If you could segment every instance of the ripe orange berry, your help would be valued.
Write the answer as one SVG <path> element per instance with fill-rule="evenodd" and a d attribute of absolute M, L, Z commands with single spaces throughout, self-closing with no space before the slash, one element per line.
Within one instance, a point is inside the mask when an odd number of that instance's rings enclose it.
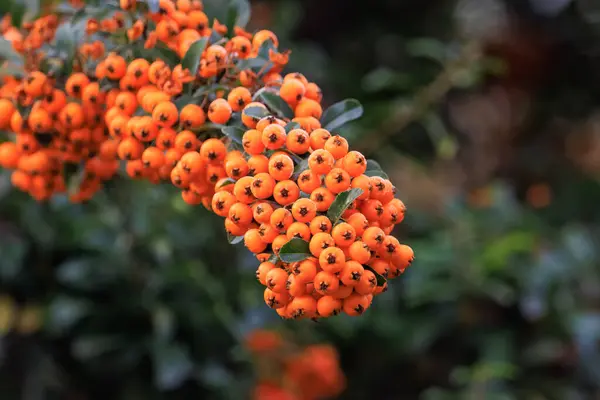
<path fill-rule="evenodd" d="M 286 236 L 291 240 L 293 238 L 299 238 L 309 242 L 310 236 L 310 230 L 306 224 L 299 222 L 293 222 L 289 227 L 286 232 Z"/>
<path fill-rule="evenodd" d="M 228 103 L 233 111 L 237 112 L 241 111 L 244 107 L 252 101 L 252 97 L 251 93 L 247 88 L 243 87 L 239 87 L 232 89 L 227 98 Z"/>
<path fill-rule="evenodd" d="M 208 117 L 211 122 L 218 124 L 224 124 L 228 122 L 230 118 L 232 113 L 232 109 L 227 100 L 223 99 L 215 99 L 210 105 L 208 111 Z"/>
<path fill-rule="evenodd" d="M 350 296 L 354 291 L 352 286 L 346 286 L 342 284 L 340 284 L 338 290 L 332 293 L 331 296 L 337 299 L 343 300 L 344 299 Z"/>
<path fill-rule="evenodd" d="M 0 167 L 7 169 L 16 169 L 19 162 L 20 156 L 19 151 L 17 145 L 11 142 L 0 143 Z"/>
<path fill-rule="evenodd" d="M 310 195 L 310 199 L 314 201 L 317 206 L 317 210 L 320 212 L 324 212 L 328 210 L 331 205 L 335 200 L 335 196 L 330 190 L 326 188 L 321 187 L 314 190 Z"/>
<path fill-rule="evenodd" d="M 291 296 L 296 297 L 306 295 L 307 290 L 306 284 L 304 283 L 294 275 L 290 274 L 286 283 L 286 289 Z"/>
<path fill-rule="evenodd" d="M 287 291 L 286 286 L 287 286 L 288 274 L 284 269 L 278 268 L 273 268 L 267 273 L 266 278 L 266 286 L 274 292 L 277 293 L 283 293 Z"/>
<path fill-rule="evenodd" d="M 227 174 L 230 178 L 237 179 L 247 175 L 249 171 L 248 162 L 242 157 L 238 157 L 233 159 L 226 161 L 225 166 L 225 170 Z"/>
<path fill-rule="evenodd" d="M 313 191 L 321 186 L 321 178 L 315 173 L 309 169 L 302 172 L 298 175 L 297 183 L 301 191 L 310 195 Z"/>
<path fill-rule="evenodd" d="M 177 134 L 175 140 L 174 144 L 174 148 L 183 153 L 193 151 L 197 151 L 201 143 L 200 142 L 197 137 L 192 131 L 184 130 Z"/>
<path fill-rule="evenodd" d="M 363 295 L 367 295 L 373 293 L 377 286 L 377 280 L 375 275 L 372 271 L 368 270 L 364 270 L 362 275 L 360 279 L 354 287 L 354 291 L 359 294 Z"/>
<path fill-rule="evenodd" d="M 292 215 L 296 221 L 308 223 L 316 217 L 317 213 L 317 207 L 315 203 L 311 200 L 306 198 L 301 198 L 296 201 L 292 206 Z"/>
<path fill-rule="evenodd" d="M 317 272 L 317 263 L 312 259 L 307 259 L 302 261 L 295 264 L 292 269 L 292 273 L 295 275 L 297 279 L 306 284 L 312 282 Z"/>
<path fill-rule="evenodd" d="M 323 149 L 327 140 L 331 137 L 331 133 L 324 129 L 314 129 L 310 134 L 310 145 L 313 150 Z"/>
<path fill-rule="evenodd" d="M 329 272 L 333 273 L 337 273 L 341 271 L 344 266 L 346 261 L 344 253 L 340 248 L 336 247 L 329 247 L 322 251 L 319 257 L 319 264 L 323 270 Z"/>
<path fill-rule="evenodd" d="M 300 80 L 296 79 L 289 79 L 285 80 L 280 89 L 280 97 L 286 101 L 289 105 L 294 105 L 301 101 L 306 91 L 305 85 Z"/>
<path fill-rule="evenodd" d="M 340 168 L 333 168 L 326 176 L 324 181 L 326 186 L 332 193 L 336 194 L 340 193 L 349 189 L 351 184 L 351 179 L 348 173 L 344 170 Z"/>
<path fill-rule="evenodd" d="M 344 285 L 349 286 L 353 286 L 357 285 L 361 278 L 364 273 L 364 268 L 359 262 L 355 261 L 346 261 L 345 265 L 339 275 L 341 281 Z"/>
<path fill-rule="evenodd" d="M 52 128 L 53 122 L 48 112 L 42 108 L 38 108 L 38 109 L 31 111 L 28 119 L 28 123 L 31 130 L 37 133 L 45 133 L 49 132 Z"/>
<path fill-rule="evenodd" d="M 317 302 L 317 311 L 320 317 L 326 318 L 337 315 L 342 312 L 342 301 L 331 296 L 322 296 Z"/>
<path fill-rule="evenodd" d="M 255 129 L 250 129 L 243 134 L 242 140 L 242 144 L 246 152 L 251 155 L 259 155 L 266 149 L 262 141 L 262 133 Z"/>
<path fill-rule="evenodd" d="M 302 155 L 308 152 L 310 148 L 310 141 L 309 134 L 305 130 L 301 129 L 292 129 L 287 135 L 286 142 L 286 146 L 288 150 L 296 154 Z"/>
<path fill-rule="evenodd" d="M 163 152 L 159 149 L 155 147 L 151 146 L 143 151 L 141 159 L 144 166 L 146 168 L 158 169 L 164 164 L 165 158 Z"/>
<path fill-rule="evenodd" d="M 272 270 L 276 268 L 276 267 L 273 263 L 269 262 L 262 262 L 257 269 L 256 274 L 257 279 L 262 285 L 267 286 L 267 274 Z"/>
<path fill-rule="evenodd" d="M 322 252 L 326 249 L 330 247 L 335 247 L 335 242 L 331 235 L 327 233 L 321 232 L 317 232 L 311 239 L 309 245 L 309 249 L 312 255 L 318 258 Z"/>
<path fill-rule="evenodd" d="M 264 223 L 259 226 L 259 233 L 264 243 L 270 244 L 274 241 L 279 234 L 279 232 L 268 223 Z"/>
<path fill-rule="evenodd" d="M 315 275 L 314 282 L 314 289 L 320 294 L 325 295 L 330 295 L 335 292 L 339 289 L 339 279 L 334 273 L 325 271 L 320 271 Z"/>
<path fill-rule="evenodd" d="M 267 173 L 258 173 L 253 179 L 251 187 L 252 194 L 258 199 L 266 199 L 272 196 L 276 183 L 272 176 Z"/>
<path fill-rule="evenodd" d="M 260 253 L 266 249 L 267 245 L 262 239 L 259 233 L 258 229 L 249 229 L 244 235 L 244 243 L 247 248 L 253 253 Z"/>
<path fill-rule="evenodd" d="M 341 136 L 336 135 L 332 136 L 325 142 L 324 149 L 330 152 L 334 156 L 335 160 L 343 159 L 348 153 L 349 146 L 347 140 Z"/>
<path fill-rule="evenodd" d="M 404 245 L 400 245 L 397 253 L 392 259 L 392 264 L 402 272 L 414 261 L 414 252 L 410 246 Z"/>
<path fill-rule="evenodd" d="M 269 173 L 275 180 L 280 181 L 287 180 L 291 178 L 293 174 L 294 170 L 294 164 L 292 159 L 286 154 L 275 154 L 269 159 L 268 168 Z"/>
<path fill-rule="evenodd" d="M 267 287 L 264 292 L 264 301 L 270 308 L 277 309 L 281 308 L 286 306 L 290 300 L 289 296 L 286 292 L 278 293 L 274 292 Z"/>
<path fill-rule="evenodd" d="M 236 237 L 242 236 L 247 232 L 248 228 L 247 226 L 238 225 L 234 223 L 228 218 L 226 218 L 225 221 L 225 226 L 226 232 L 233 236 L 238 236 Z"/>
<path fill-rule="evenodd" d="M 374 199 L 371 199 L 364 201 L 360 208 L 360 212 L 365 216 L 370 223 L 378 222 L 380 218 L 383 213 L 383 207 L 380 201 Z"/>
<path fill-rule="evenodd" d="M 125 75 L 127 66 L 126 62 L 124 58 L 114 53 L 112 53 L 105 59 L 104 63 L 104 67 L 106 71 L 106 77 L 112 80 L 116 80 L 120 79 Z"/>
<path fill-rule="evenodd" d="M 274 210 L 270 203 L 266 202 L 260 202 L 252 205 L 253 212 L 253 216 L 255 221 L 262 224 L 265 223 L 270 223 L 270 219 L 274 211 Z"/>
<path fill-rule="evenodd" d="M 206 115 L 201 107 L 197 105 L 193 104 L 188 104 L 182 108 L 181 112 L 179 117 L 181 126 L 185 129 L 195 129 L 201 127 L 205 123 L 206 119 Z"/>
<path fill-rule="evenodd" d="M 308 295 L 299 296 L 292 299 L 289 306 L 289 310 L 291 317 L 296 319 L 303 318 L 311 318 L 315 316 L 317 311 L 317 302 L 313 297 Z"/>
<path fill-rule="evenodd" d="M 356 238 L 356 232 L 352 225 L 346 222 L 342 222 L 333 227 L 332 236 L 337 246 L 341 247 L 345 247 L 349 246 L 353 243 Z"/>
<path fill-rule="evenodd" d="M 221 191 L 214 194 L 212 198 L 211 205 L 213 212 L 218 215 L 222 217 L 227 217 L 231 208 L 237 201 L 235 197 L 232 193 L 225 191 Z"/>
<path fill-rule="evenodd" d="M 361 175 L 353 178 L 352 180 L 351 187 L 354 188 L 359 188 L 363 190 L 363 192 L 358 198 L 358 200 L 365 200 L 369 199 L 371 192 L 372 186 L 370 178 L 364 175 Z"/>
<path fill-rule="evenodd" d="M 279 254 L 279 252 L 282 246 L 286 244 L 289 240 L 286 235 L 281 234 L 283 235 L 278 235 L 273 241 L 271 245 L 272 250 L 275 254 Z"/>
<path fill-rule="evenodd" d="M 296 117 L 313 117 L 319 120 L 321 118 L 323 110 L 320 104 L 314 100 L 308 98 L 304 98 L 299 102 L 295 108 L 294 112 Z"/>
<path fill-rule="evenodd" d="M 359 240 L 360 241 L 356 241 L 349 246 L 349 254 L 352 260 L 359 262 L 361 264 L 365 264 L 371 259 L 371 255 L 370 248 L 364 242 Z"/>
<path fill-rule="evenodd" d="M 281 148 L 285 145 L 286 141 L 286 133 L 284 127 L 278 124 L 269 124 L 262 132 L 261 140 L 266 149 L 272 150 L 276 150 Z"/>
<path fill-rule="evenodd" d="M 270 218 L 270 224 L 280 232 L 286 231 L 294 221 L 292 214 L 290 211 L 284 208 L 280 208 L 273 211 Z"/>
<path fill-rule="evenodd" d="M 325 233 L 330 233 L 332 228 L 332 224 L 328 217 L 324 216 L 316 216 L 310 223 L 310 229 L 312 234 L 315 235 L 320 232 Z"/>
<path fill-rule="evenodd" d="M 327 151 L 323 149 L 314 150 L 311 154 L 308 159 L 308 163 L 310 170 L 319 175 L 327 174 L 333 169 L 335 160 L 333 156 Z"/>
<path fill-rule="evenodd" d="M 314 83 L 311 82 L 306 85 L 306 91 L 305 96 L 310 99 L 314 100 L 320 103 L 322 99 L 322 92 L 319 86 Z"/>
<path fill-rule="evenodd" d="M 224 160 L 227 153 L 226 147 L 222 141 L 216 138 L 212 138 L 207 140 L 201 145 L 200 152 L 201 157 L 207 160 L 212 163 L 218 163 Z"/>
<path fill-rule="evenodd" d="M 370 305 L 367 296 L 356 294 L 352 294 L 343 300 L 343 310 L 347 315 L 352 316 L 358 316 L 363 314 Z"/>
<path fill-rule="evenodd" d="M 177 108 L 173 102 L 169 101 L 165 101 L 158 104 L 153 110 L 152 117 L 160 127 L 171 127 L 177 122 L 179 115 Z"/>
<path fill-rule="evenodd" d="M 365 157 L 360 152 L 356 151 L 349 151 L 343 158 L 342 165 L 344 169 L 348 172 L 351 177 L 355 178 L 365 173 L 367 166 L 367 162 Z"/>
<path fill-rule="evenodd" d="M 256 199 L 252 193 L 251 186 L 254 178 L 247 176 L 239 179 L 235 184 L 233 192 L 237 200 L 245 204 L 249 204 L 253 203 Z"/>
<path fill-rule="evenodd" d="M 281 205 L 285 206 L 289 205 L 293 203 L 299 198 L 300 192 L 299 188 L 293 181 L 289 180 L 283 180 L 276 184 L 273 192 L 273 196 L 276 202 Z"/>

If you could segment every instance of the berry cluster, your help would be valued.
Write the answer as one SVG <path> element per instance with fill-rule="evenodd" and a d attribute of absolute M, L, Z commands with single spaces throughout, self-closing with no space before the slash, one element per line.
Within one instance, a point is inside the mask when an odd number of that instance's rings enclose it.
<path fill-rule="evenodd" d="M 264 330 L 258 330 L 251 333 L 246 339 L 246 346 L 255 357 L 259 381 L 253 393 L 253 399 L 258 400 L 273 399 L 302 400 L 314 400 L 338 396 L 344 390 L 346 379 L 340 367 L 337 351 L 332 346 L 325 344 L 315 344 L 302 347 L 274 331 Z"/>
<path fill-rule="evenodd" d="M 280 51 L 277 35 L 267 29 L 252 34 L 237 26 L 227 27 L 214 18 L 212 25 L 199 0 L 164 0 L 149 2 L 122 0 L 117 4 L 107 3 L 108 16 L 75 22 L 76 17 L 49 15 L 17 28 L 4 18 L 0 29 L 22 60 L 23 74 L 4 77 L 0 90 L 0 129 L 11 131 L 12 140 L 0 144 L 0 167 L 12 170 L 13 185 L 41 201 L 66 190 L 74 203 L 89 200 L 103 184 L 119 174 L 156 183 L 167 182 L 180 189 L 184 202 L 203 205 L 225 219 L 225 228 L 232 243 L 243 241 L 261 262 L 256 275 L 265 288 L 264 300 L 284 318 L 319 318 L 339 314 L 359 315 L 370 306 L 373 297 L 386 289 L 386 278 L 398 277 L 413 260 L 413 251 L 390 235 L 395 225 L 403 221 L 405 208 L 384 172 L 358 152 L 350 150 L 346 139 L 334 133 L 341 125 L 359 117 L 363 110 L 355 100 L 343 101 L 323 110 L 320 87 L 299 73 L 282 74 L 289 60 L 290 51 Z"/>

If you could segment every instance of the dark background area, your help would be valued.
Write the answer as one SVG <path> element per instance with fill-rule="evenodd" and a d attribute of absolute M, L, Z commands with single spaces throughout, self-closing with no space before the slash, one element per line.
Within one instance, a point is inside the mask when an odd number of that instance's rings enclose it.
<path fill-rule="evenodd" d="M 415 249 L 417 260 L 361 318 L 339 317 L 321 322 L 283 322 L 263 304 L 261 288 L 254 278 L 256 262 L 242 246 L 229 247 L 220 219 L 202 208 L 186 206 L 174 188 L 115 180 L 86 205 L 72 205 L 59 198 L 43 205 L 11 189 L 5 171 L 0 179 L 0 389 L 2 399 L 242 399 L 248 396 L 257 372 L 239 344 L 252 329 L 267 328 L 287 331 L 301 343 L 330 342 L 338 348 L 348 387 L 339 399 L 591 399 L 600 397 L 600 243 L 600 3 L 589 0 L 529 0 L 341 1 L 253 1 L 250 29 L 271 29 L 279 36 L 282 48 L 292 49 L 290 71 L 299 71 L 322 87 L 327 105 L 350 96 L 363 102 L 365 117 L 341 130 L 354 148 L 381 162 L 408 208 L 407 218 L 394 234 Z M 206 1 L 207 10 L 219 7 L 219 0 Z"/>

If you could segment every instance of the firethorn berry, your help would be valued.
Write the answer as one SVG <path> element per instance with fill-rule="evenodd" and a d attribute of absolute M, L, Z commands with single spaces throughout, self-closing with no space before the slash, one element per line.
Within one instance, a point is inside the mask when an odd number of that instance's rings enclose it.
<path fill-rule="evenodd" d="M 259 253 L 265 250 L 268 244 L 264 242 L 261 237 L 258 229 L 249 229 L 244 235 L 244 244 L 251 252 L 255 253 Z"/>
<path fill-rule="evenodd" d="M 276 267 L 273 263 L 269 262 L 262 262 L 259 266 L 256 272 L 256 276 L 259 281 L 262 285 L 267 286 L 267 274 L 272 270 L 276 268 Z"/>
<path fill-rule="evenodd" d="M 302 296 L 299 296 L 292 299 L 289 306 L 290 310 L 289 310 L 291 317 L 296 319 L 305 317 L 307 318 L 311 318 L 315 316 L 317 311 L 317 302 L 315 298 L 311 296 L 306 295 Z"/>
<path fill-rule="evenodd" d="M 304 154 L 308 152 L 310 148 L 310 139 L 308 134 L 305 130 L 301 129 L 293 129 L 287 134 L 286 143 L 286 148 L 290 151 L 296 154 L 300 155 Z"/>
<path fill-rule="evenodd" d="M 248 162 L 242 157 L 237 157 L 226 162 L 225 166 L 225 170 L 227 174 L 230 178 L 237 179 L 247 175 L 249 171 Z"/>
<path fill-rule="evenodd" d="M 329 173 L 333 168 L 335 160 L 333 156 L 326 150 L 322 149 L 318 149 L 311 153 L 308 159 L 308 164 L 310 169 L 316 174 L 321 175 Z"/>
<path fill-rule="evenodd" d="M 310 170 L 305 170 L 298 175 L 297 183 L 301 191 L 309 194 L 313 192 L 313 191 L 321 186 L 321 178 L 317 174 Z"/>
<path fill-rule="evenodd" d="M 278 293 L 274 292 L 267 287 L 264 292 L 264 300 L 267 305 L 271 308 L 276 309 L 283 307 L 287 305 L 289 301 L 289 296 L 286 292 Z"/>
<path fill-rule="evenodd" d="M 233 194 L 226 191 L 216 192 L 212 199 L 211 204 L 213 212 L 222 217 L 227 217 L 232 206 L 236 203 L 236 199 Z"/>
<path fill-rule="evenodd" d="M 336 194 L 340 193 L 349 189 L 351 184 L 351 178 L 349 174 L 344 170 L 340 168 L 333 168 L 326 176 L 324 181 L 326 186 L 332 193 Z"/>
<path fill-rule="evenodd" d="M 287 231 L 290 226 L 294 221 L 294 219 L 291 212 L 284 208 L 278 208 L 271 213 L 270 220 L 270 224 L 279 231 L 282 232 Z"/>
<path fill-rule="evenodd" d="M 299 197 L 300 191 L 296 183 L 291 180 L 285 180 L 279 182 L 276 184 L 273 192 L 273 196 L 276 202 L 282 206 L 286 206 L 291 204 L 295 202 Z"/>
<path fill-rule="evenodd" d="M 286 289 L 291 296 L 295 297 L 302 296 L 307 294 L 307 288 L 305 283 L 304 283 L 294 275 L 290 274 L 287 279 L 286 285 Z"/>
<path fill-rule="evenodd" d="M 178 112 L 177 108 L 174 103 L 169 101 L 165 101 L 158 104 L 153 110 L 152 117 L 157 124 L 162 127 L 171 127 L 177 122 L 178 118 Z"/>
<path fill-rule="evenodd" d="M 326 141 L 324 145 L 324 149 L 330 152 L 334 157 L 337 160 L 341 159 L 347 155 L 349 147 L 347 140 L 339 135 L 336 135 L 331 137 Z"/>
<path fill-rule="evenodd" d="M 310 199 L 314 201 L 317 206 L 317 210 L 320 212 L 324 212 L 328 210 L 335 199 L 335 195 L 327 188 L 320 187 L 314 190 L 310 195 Z"/>
<path fill-rule="evenodd" d="M 342 301 L 331 296 L 322 296 L 317 302 L 317 311 L 320 317 L 324 317 L 324 318 L 337 315 L 342 312 Z"/>
<path fill-rule="evenodd" d="M 218 124 L 225 124 L 230 119 L 232 112 L 232 108 L 229 104 L 226 99 L 215 99 L 210 105 L 208 111 L 208 117 L 211 122 Z"/>
<path fill-rule="evenodd" d="M 266 286 L 274 292 L 277 293 L 282 293 L 286 291 L 287 282 L 288 278 L 288 273 L 284 270 L 280 268 L 273 268 L 267 273 L 266 278 Z"/>
<path fill-rule="evenodd" d="M 323 250 L 319 256 L 319 264 L 323 270 L 329 272 L 333 273 L 337 273 L 341 271 L 346 261 L 344 253 L 340 248 L 336 247 L 328 247 Z"/>
<path fill-rule="evenodd" d="M 270 174 L 266 173 L 259 173 L 254 176 L 251 187 L 251 191 L 254 197 L 258 199 L 266 199 L 272 196 L 276 183 L 275 179 Z"/>
<path fill-rule="evenodd" d="M 289 79 L 285 80 L 280 89 L 280 96 L 289 104 L 297 104 L 305 96 L 306 88 L 303 82 L 297 79 Z"/>
<path fill-rule="evenodd" d="M 206 115 L 204 111 L 200 106 L 193 104 L 188 104 L 182 108 L 179 117 L 180 122 L 181 126 L 185 129 L 194 129 L 198 128 L 204 124 L 206 119 Z"/>
<path fill-rule="evenodd" d="M 357 285 L 361 278 L 364 273 L 364 269 L 362 265 L 358 261 L 351 260 L 346 262 L 343 268 L 340 272 L 340 280 L 344 285 L 349 286 L 353 286 Z"/>
<path fill-rule="evenodd" d="M 315 234 L 310 240 L 309 247 L 311 254 L 315 257 L 319 257 L 322 252 L 327 248 L 335 246 L 335 242 L 331 235 L 327 233 L 320 232 Z"/>
<path fill-rule="evenodd" d="M 286 235 L 278 235 L 271 244 L 274 254 L 279 254 L 281 247 L 286 244 L 289 240 Z"/>
<path fill-rule="evenodd" d="M 278 154 L 273 156 L 269 159 L 268 168 L 269 173 L 276 181 L 281 181 L 290 179 L 293 174 L 294 170 L 294 164 L 292 159 L 288 155 L 284 154 Z"/>
<path fill-rule="evenodd" d="M 352 225 L 348 223 L 342 222 L 333 227 L 332 236 L 337 246 L 342 247 L 346 247 L 351 245 L 355 241 L 356 237 L 356 232 Z"/>
<path fill-rule="evenodd" d="M 284 127 L 278 124 L 271 124 L 266 126 L 262 132 L 261 138 L 262 142 L 266 149 L 272 150 L 276 150 L 281 148 L 285 145 L 286 141 L 286 133 Z"/>
<path fill-rule="evenodd" d="M 271 244 L 275 239 L 278 236 L 279 232 L 269 224 L 268 223 L 264 223 L 259 226 L 259 233 L 264 243 Z"/>
<path fill-rule="evenodd" d="M 266 202 L 258 202 L 253 204 L 252 208 L 253 210 L 253 217 L 255 221 L 262 224 L 265 223 L 270 223 L 270 219 L 274 211 L 273 207 L 270 203 Z"/>
<path fill-rule="evenodd" d="M 323 270 L 319 272 L 315 275 L 314 282 L 314 287 L 317 292 L 323 295 L 330 295 L 336 292 L 339 288 L 339 279 L 334 273 Z"/>
<path fill-rule="evenodd" d="M 310 231 L 309 227 L 305 224 L 300 222 L 293 222 L 286 231 L 286 235 L 289 241 L 290 239 L 297 238 L 301 239 L 307 242 L 310 238 Z"/>
<path fill-rule="evenodd" d="M 301 198 L 296 201 L 292 206 L 292 215 L 296 221 L 308 223 L 316 217 L 317 213 L 317 206 L 311 199 Z"/>
<path fill-rule="evenodd" d="M 352 294 L 343 300 L 343 312 L 350 316 L 355 316 L 362 315 L 364 312 L 370 305 L 367 296 L 362 295 L 358 294 Z"/>

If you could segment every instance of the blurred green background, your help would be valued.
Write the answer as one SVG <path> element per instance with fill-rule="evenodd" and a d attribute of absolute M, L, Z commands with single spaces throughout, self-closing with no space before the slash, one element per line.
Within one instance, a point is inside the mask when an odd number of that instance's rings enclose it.
<path fill-rule="evenodd" d="M 298 70 L 322 87 L 327 105 L 350 96 L 359 99 L 365 107 L 365 118 L 342 129 L 352 146 L 381 162 L 408 208 L 407 217 L 395 235 L 415 249 L 417 260 L 361 318 L 339 317 L 320 322 L 283 322 L 263 304 L 261 287 L 254 279 L 256 260 L 240 245 L 228 245 L 220 218 L 199 207 L 186 206 L 174 188 L 116 180 L 87 205 L 70 205 L 62 197 L 41 205 L 10 187 L 6 171 L 0 177 L 0 395 L 1 399 L 246 399 L 254 383 L 254 369 L 239 341 L 253 329 L 265 327 L 293 331 L 304 342 L 331 342 L 338 348 L 348 384 L 340 399 L 600 399 L 600 132 L 600 3 L 592 0 L 375 0 L 367 2 L 340 0 L 253 1 L 250 29 L 269 28 L 277 33 L 283 47 L 293 50 L 289 70 Z M 206 8 L 219 7 L 219 0 L 205 0 Z"/>

